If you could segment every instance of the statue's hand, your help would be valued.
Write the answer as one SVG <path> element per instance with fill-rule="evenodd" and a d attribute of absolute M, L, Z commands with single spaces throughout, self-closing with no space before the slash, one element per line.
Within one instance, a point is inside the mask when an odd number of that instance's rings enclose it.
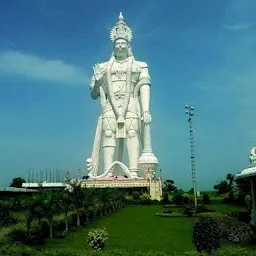
<path fill-rule="evenodd" d="M 93 67 L 94 73 L 94 77 L 96 81 L 98 81 L 102 80 L 103 76 L 103 73 L 98 63 Z"/>
<path fill-rule="evenodd" d="M 142 117 L 142 119 L 145 124 L 149 124 L 151 121 L 152 120 L 151 115 L 149 111 L 144 111 Z"/>

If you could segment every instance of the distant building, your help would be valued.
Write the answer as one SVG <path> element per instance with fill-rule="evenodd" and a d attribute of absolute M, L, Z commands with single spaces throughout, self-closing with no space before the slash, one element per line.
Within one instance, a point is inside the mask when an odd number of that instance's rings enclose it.
<path fill-rule="evenodd" d="M 37 192 L 37 190 L 31 189 L 22 188 L 8 187 L 3 187 L 1 188 L 0 189 L 0 193 L 1 197 L 4 196 L 16 196 L 24 194 L 28 194 L 29 192 L 29 194 Z"/>

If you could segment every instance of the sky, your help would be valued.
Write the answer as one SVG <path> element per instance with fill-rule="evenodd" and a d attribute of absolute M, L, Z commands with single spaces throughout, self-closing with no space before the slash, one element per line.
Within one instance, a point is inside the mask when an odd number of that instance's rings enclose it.
<path fill-rule="evenodd" d="M 82 0 L 71 1 L 65 0 L 1 0 L 0 7 L 0 141 L 0 185 L 8 185 L 12 177 L 21 176 L 26 178 L 29 168 L 37 169 L 52 168 L 75 170 L 79 168 L 86 174 L 85 160 L 90 156 L 98 117 L 100 112 L 99 101 L 90 99 L 89 85 L 94 63 L 109 61 L 112 49 L 112 45 L 109 39 L 109 31 L 115 25 L 120 11 L 133 32 L 132 48 L 136 60 L 147 62 L 152 81 L 150 109 L 152 116 L 151 130 L 153 151 L 159 160 L 163 179 L 173 179 L 178 187 L 185 189 L 192 188 L 190 160 L 189 130 L 184 107 L 187 103 L 195 108 L 195 115 L 193 120 L 195 147 L 197 187 L 200 191 L 211 189 L 216 182 L 225 178 L 227 173 L 238 173 L 249 165 L 248 157 L 251 147 L 256 144 L 256 110 L 255 106 L 256 84 L 256 29 L 256 0 L 163 0 L 131 1 L 101 0 L 96 1 Z"/>

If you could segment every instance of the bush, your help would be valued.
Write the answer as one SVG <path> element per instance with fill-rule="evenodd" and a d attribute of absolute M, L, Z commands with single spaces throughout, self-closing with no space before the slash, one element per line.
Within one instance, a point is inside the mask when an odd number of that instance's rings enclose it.
<path fill-rule="evenodd" d="M 185 209 L 183 213 L 189 217 L 192 217 L 195 213 L 196 211 L 194 205 L 190 204 L 189 204 L 185 206 Z"/>
<path fill-rule="evenodd" d="M 204 213 L 211 212 L 216 212 L 216 210 L 212 210 L 207 208 L 207 205 L 203 204 L 199 204 L 196 208 L 196 213 L 202 213 L 206 212 Z"/>
<path fill-rule="evenodd" d="M 7 245 L 0 247 L 0 255 L 7 256 L 45 256 L 45 254 L 43 254 L 32 248 L 27 246 L 22 245 L 22 246 L 15 244 L 7 244 Z"/>
<path fill-rule="evenodd" d="M 250 227 L 250 226 L 245 223 L 241 222 L 237 222 L 235 225 L 231 225 L 231 226 L 228 230 L 227 235 L 227 239 L 232 242 L 235 243 L 245 243 L 250 242 L 253 238 L 253 232 Z"/>
<path fill-rule="evenodd" d="M 90 231 L 89 230 L 88 237 L 88 241 L 91 248 L 98 251 L 102 250 L 105 246 L 106 242 L 108 238 L 108 234 L 105 229 L 94 229 Z"/>
<path fill-rule="evenodd" d="M 198 252 L 205 252 L 209 253 L 216 250 L 220 247 L 220 234 L 217 222 L 212 218 L 208 217 L 201 217 L 196 223 L 194 226 L 193 231 L 193 242 L 195 245 Z"/>
<path fill-rule="evenodd" d="M 245 223 L 239 221 L 232 217 L 219 213 L 203 213 L 205 214 L 200 214 L 200 217 L 206 217 L 206 216 L 212 219 L 217 223 L 220 234 L 220 237 L 223 237 L 235 243 L 241 243 L 250 242 L 253 238 L 253 232 L 249 225 Z"/>
<path fill-rule="evenodd" d="M 27 244 L 27 239 L 28 241 L 27 235 L 27 231 L 25 227 L 25 226 L 20 225 L 9 229 L 7 234 L 5 236 L 6 240 L 11 244 L 16 243 Z"/>
<path fill-rule="evenodd" d="M 204 204 L 210 204 L 210 198 L 208 193 L 204 193 L 203 195 L 202 202 Z"/>
<path fill-rule="evenodd" d="M 144 205 L 148 205 L 152 204 L 152 202 L 150 198 L 150 195 L 148 193 L 144 193 L 139 196 L 139 200 L 140 204 Z"/>
<path fill-rule="evenodd" d="M 172 202 L 173 204 L 182 205 L 183 203 L 183 194 L 179 192 L 179 193 L 174 194 L 173 199 L 172 197 Z"/>
<path fill-rule="evenodd" d="M 183 195 L 182 202 L 182 203 L 186 205 L 190 203 L 190 199 L 187 195 Z"/>
<path fill-rule="evenodd" d="M 139 200 L 140 194 L 138 191 L 134 191 L 132 194 L 133 199 L 135 200 Z"/>
<path fill-rule="evenodd" d="M 226 247 L 224 248 L 219 250 L 213 253 L 212 256 L 255 256 L 255 251 L 248 248 L 240 248 L 230 247 Z"/>
<path fill-rule="evenodd" d="M 221 238 L 222 237 L 226 237 L 227 232 L 229 228 L 235 220 L 235 219 L 223 214 L 216 212 L 212 213 L 200 213 L 199 216 L 202 217 L 208 217 L 214 219 L 217 223 L 219 230 Z"/>
<path fill-rule="evenodd" d="M 60 248 L 56 249 L 56 248 L 54 249 L 48 249 L 44 250 L 44 256 L 84 256 L 88 254 L 83 254 L 85 253 L 77 250 L 71 249 L 58 249 Z"/>
<path fill-rule="evenodd" d="M 164 205 L 168 205 L 169 203 L 169 197 L 168 193 L 164 193 L 162 201 L 163 206 Z"/>
<path fill-rule="evenodd" d="M 232 211 L 227 214 L 227 215 L 234 218 L 239 221 L 244 222 L 249 224 L 251 219 L 250 213 L 249 212 L 241 211 Z"/>

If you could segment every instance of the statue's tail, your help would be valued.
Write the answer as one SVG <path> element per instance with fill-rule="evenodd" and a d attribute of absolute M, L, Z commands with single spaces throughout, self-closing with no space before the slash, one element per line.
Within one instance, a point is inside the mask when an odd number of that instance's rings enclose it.
<path fill-rule="evenodd" d="M 124 138 L 119 138 L 118 141 L 119 141 L 118 150 L 117 160 L 118 162 L 122 162 L 123 155 L 124 143 Z M 116 165 L 115 164 L 113 172 L 114 171 L 116 173 L 118 173 L 119 169 L 119 167 L 120 166 Z"/>

